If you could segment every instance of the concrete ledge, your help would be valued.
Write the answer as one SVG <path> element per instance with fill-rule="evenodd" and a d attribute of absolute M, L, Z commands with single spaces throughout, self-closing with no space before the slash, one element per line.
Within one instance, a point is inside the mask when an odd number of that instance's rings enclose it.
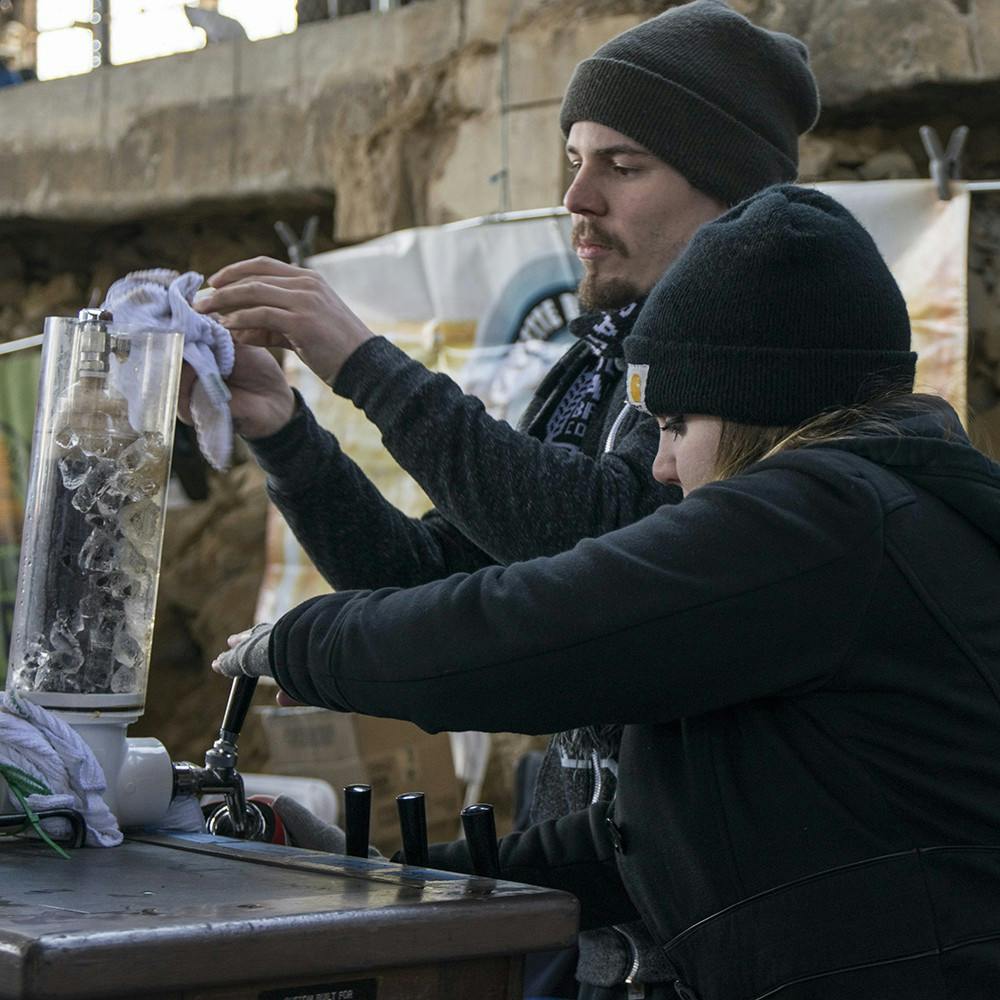
<path fill-rule="evenodd" d="M 361 15 L 306 27 L 291 35 L 255 42 L 224 43 L 193 52 L 120 67 L 108 67 L 83 76 L 7 89 L 0 96 L 0 126 L 4 139 L 0 153 L 0 217 L 113 222 L 200 203 L 272 193 L 286 195 L 334 189 L 352 178 L 338 175 L 337 158 L 328 156 L 331 141 L 340 146 L 363 146 L 377 130 L 390 127 L 399 77 L 417 76 L 454 55 L 460 43 L 461 5 L 447 0 L 434 0 L 379 16 Z M 380 222 L 366 219 L 365 224 L 381 231 Z"/>

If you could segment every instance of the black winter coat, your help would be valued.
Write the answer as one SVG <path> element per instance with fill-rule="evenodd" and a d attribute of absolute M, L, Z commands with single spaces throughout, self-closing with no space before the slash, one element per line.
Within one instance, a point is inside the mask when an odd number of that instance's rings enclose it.
<path fill-rule="evenodd" d="M 548 732 L 594 723 L 624 723 L 617 801 L 503 839 L 500 858 L 507 877 L 567 889 L 580 897 L 585 928 L 642 917 L 686 989 L 703 1000 L 861 1000 L 961 1000 L 1000 997 L 1000 469 L 969 445 L 952 410 L 899 419 L 898 433 L 870 432 L 845 441 L 784 452 L 733 479 L 701 487 L 681 503 L 560 555 L 453 577 L 410 590 L 340 593 L 309 601 L 280 619 L 272 633 L 271 662 L 282 689 L 308 703 L 413 721 L 430 731 L 467 729 Z M 447 868 L 458 849 L 446 844 L 432 854 L 432 864 Z"/>

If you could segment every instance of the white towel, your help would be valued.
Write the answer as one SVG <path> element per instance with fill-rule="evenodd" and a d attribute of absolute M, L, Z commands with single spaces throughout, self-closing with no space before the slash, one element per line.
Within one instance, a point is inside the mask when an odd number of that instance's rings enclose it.
<path fill-rule="evenodd" d="M 34 794 L 27 797 L 27 804 L 35 811 L 57 808 L 71 808 L 80 812 L 86 821 L 88 846 L 115 847 L 123 840 L 117 821 L 102 797 L 106 787 L 105 776 L 91 749 L 76 732 L 56 714 L 10 693 L 3 693 L 0 699 L 0 763 L 12 765 L 41 781 L 51 790 L 52 795 Z M 53 834 L 62 836 L 67 823 L 62 820 L 45 820 L 42 825 L 51 825 Z"/>
<path fill-rule="evenodd" d="M 203 454 L 216 470 L 228 468 L 232 456 L 233 430 L 229 407 L 230 393 L 223 379 L 232 372 L 235 355 L 232 338 L 228 330 L 212 317 L 195 312 L 191 304 L 204 279 L 196 272 L 179 273 L 168 269 L 153 269 L 131 273 L 111 285 L 102 308 L 112 312 L 115 324 L 140 327 L 145 330 L 179 331 L 184 334 L 184 360 L 191 364 L 198 376 L 191 397 L 191 412 L 199 446 Z"/>

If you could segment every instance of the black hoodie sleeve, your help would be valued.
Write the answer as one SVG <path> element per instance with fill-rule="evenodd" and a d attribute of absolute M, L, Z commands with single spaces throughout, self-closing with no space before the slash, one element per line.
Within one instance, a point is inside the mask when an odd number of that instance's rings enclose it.
<path fill-rule="evenodd" d="M 413 721 L 427 731 L 466 730 L 550 733 L 589 724 L 661 722 L 822 683 L 836 671 L 856 631 L 882 560 L 882 510 L 878 494 L 864 479 L 794 455 L 778 465 L 697 490 L 677 507 L 664 507 L 637 524 L 583 543 L 561 555 L 452 577 L 413 589 L 334 594 L 308 601 L 279 619 L 272 633 L 271 660 L 276 680 L 289 695 L 306 703 Z"/>
<path fill-rule="evenodd" d="M 408 518 L 390 504 L 343 453 L 333 436 L 319 427 L 303 404 L 290 425 L 272 437 L 248 442 L 268 478 L 269 494 L 320 571 L 336 588 L 413 585 L 461 571 L 564 551 L 584 537 L 596 536 L 638 519 L 677 497 L 676 490 L 656 484 L 649 469 L 657 446 L 657 426 L 651 418 L 631 423 L 611 452 L 592 458 L 580 452 L 547 444 L 489 416 L 479 400 L 466 394 L 446 375 L 432 373 L 385 339 L 377 336 L 352 353 L 335 383 L 335 390 L 358 405 L 381 432 L 383 442 L 396 461 L 420 484 L 438 510 L 423 519 Z"/>
<path fill-rule="evenodd" d="M 600 803 L 585 810 L 501 838 L 499 848 L 502 879 L 567 891 L 581 902 L 580 930 L 635 921 L 639 917 L 619 875 L 614 850 L 608 835 L 606 821 L 608 803 Z M 441 870 L 474 873 L 465 840 L 430 845 L 430 866 Z"/>

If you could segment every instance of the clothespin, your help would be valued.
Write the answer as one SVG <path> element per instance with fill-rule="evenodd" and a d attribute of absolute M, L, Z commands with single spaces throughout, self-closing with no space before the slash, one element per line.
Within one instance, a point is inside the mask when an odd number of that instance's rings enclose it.
<path fill-rule="evenodd" d="M 289 263 L 298 266 L 304 266 L 305 259 L 313 254 L 319 221 L 319 216 L 311 216 L 306 223 L 301 237 L 297 236 L 292 227 L 283 221 L 276 222 L 274 228 L 277 234 L 287 248 Z"/>
<path fill-rule="evenodd" d="M 961 171 L 961 156 L 970 129 L 965 126 L 959 126 L 952 132 L 946 149 L 942 148 L 940 139 L 935 129 L 930 126 L 921 126 L 919 133 L 930 161 L 930 169 L 931 177 L 936 183 L 940 200 L 951 200 L 951 181 L 959 179 Z"/>

